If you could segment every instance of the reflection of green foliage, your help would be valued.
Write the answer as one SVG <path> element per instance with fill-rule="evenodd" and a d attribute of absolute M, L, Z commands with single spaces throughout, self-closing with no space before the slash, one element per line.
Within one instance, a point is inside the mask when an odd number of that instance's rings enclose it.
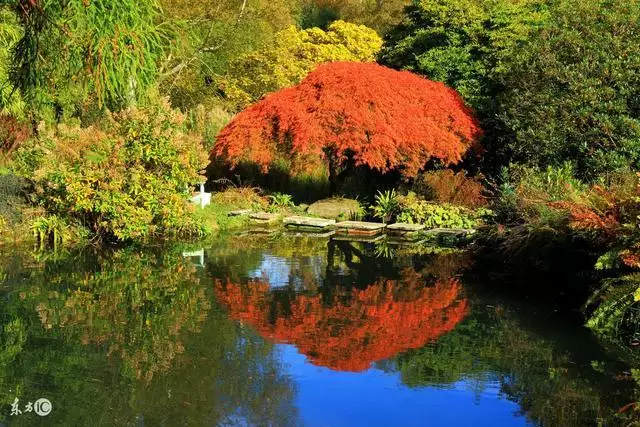
<path fill-rule="evenodd" d="M 86 273 L 66 275 L 60 289 L 48 287 L 47 291 L 32 286 L 27 294 L 38 302 L 36 309 L 45 329 L 58 328 L 87 344 L 92 343 L 106 346 L 111 354 L 119 354 L 124 359 L 130 375 L 150 380 L 156 372 L 166 370 L 177 353 L 182 352 L 184 348 L 179 337 L 185 331 L 195 331 L 206 317 L 209 304 L 195 274 L 194 267 L 184 264 L 180 259 L 136 253 L 128 250 L 115 253 L 102 263 L 103 270 L 87 278 Z"/>
<path fill-rule="evenodd" d="M 23 349 L 26 339 L 26 332 L 24 323 L 20 318 L 16 318 L 3 325 L 2 332 L 0 360 L 0 365 L 6 365 L 12 362 L 15 358 Z"/>
<path fill-rule="evenodd" d="M 297 273 L 303 277 L 308 275 L 317 276 L 316 268 L 311 260 L 316 259 L 324 260 L 327 255 L 327 240 L 322 238 L 313 238 L 301 237 L 280 233 L 272 235 L 222 235 L 212 243 L 212 247 L 207 252 L 209 268 L 217 277 L 222 277 L 237 281 L 245 274 L 256 270 L 264 260 L 265 256 L 274 257 L 280 257 L 291 260 L 292 273 Z M 315 281 L 309 278 L 310 283 Z"/>
<path fill-rule="evenodd" d="M 375 253 L 376 257 L 389 258 L 394 258 L 397 248 L 397 246 L 390 244 L 388 240 L 384 239 L 375 243 Z"/>
<path fill-rule="evenodd" d="M 275 425 L 288 426 L 299 425 L 293 398 L 294 388 L 290 378 L 283 374 L 283 368 L 271 344 L 265 342 L 250 329 L 237 325 L 228 319 L 226 313 L 216 307 L 210 313 L 210 319 L 203 327 L 201 332 L 185 343 L 189 350 L 183 357 L 178 356 L 174 367 L 164 375 L 161 381 L 155 381 L 138 390 L 136 408 L 143 413 L 150 425 Z M 174 402 L 189 402 L 188 411 Z"/>
<path fill-rule="evenodd" d="M 151 425 L 218 425 L 241 419 L 252 425 L 294 424 L 295 410 L 289 404 L 292 400 L 292 389 L 288 378 L 281 375 L 281 368 L 271 346 L 226 318 L 224 313 L 210 303 L 213 297 L 208 287 L 201 284 L 197 270 L 182 258 L 181 254 L 170 248 L 160 251 L 119 250 L 112 253 L 90 253 L 53 261 L 35 262 L 28 256 L 19 256 L 16 260 L 0 255 L 0 266 L 10 266 L 9 273 L 1 289 L 9 289 L 0 308 L 0 402 L 5 406 L 1 418 L 7 420 L 7 406 L 17 397 L 23 403 L 47 395 L 53 402 L 56 409 L 46 420 L 56 425 L 133 425 L 141 415 Z M 29 425 L 35 418 L 25 415 L 14 421 L 19 425 Z M 183 404 L 193 405 L 185 412 Z"/>
<path fill-rule="evenodd" d="M 479 310 L 450 333 L 440 338 L 437 342 L 422 349 L 411 351 L 398 357 L 396 362 L 404 383 L 412 387 L 449 385 L 464 380 L 480 393 L 490 383 L 498 379 L 503 394 L 520 405 L 529 419 L 542 425 L 564 425 L 569 426 L 590 425 L 597 422 L 604 415 L 613 416 L 617 406 L 607 407 L 605 391 L 604 383 L 609 382 L 612 376 L 610 371 L 605 372 L 604 361 L 588 377 L 576 368 L 571 354 L 557 349 L 555 343 L 544 339 L 521 326 L 512 313 L 506 313 L 501 309 L 491 314 Z"/>

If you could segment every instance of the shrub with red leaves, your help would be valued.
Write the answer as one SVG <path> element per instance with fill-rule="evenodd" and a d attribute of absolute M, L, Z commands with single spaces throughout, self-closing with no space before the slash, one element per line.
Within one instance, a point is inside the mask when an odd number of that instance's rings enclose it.
<path fill-rule="evenodd" d="M 455 173 L 449 169 L 432 171 L 418 177 L 414 185 L 414 189 L 417 193 L 437 202 L 463 206 L 473 209 L 486 206 L 488 201 L 483 194 L 485 189 L 479 179 L 475 178 L 470 178 L 462 171 Z"/>
<path fill-rule="evenodd" d="M 478 123 L 457 93 L 441 83 L 428 80 L 406 71 L 397 71 L 372 63 L 336 62 L 322 65 L 308 75 L 300 84 L 271 94 L 237 115 L 220 133 L 212 153 L 214 157 L 225 159 L 233 167 L 242 162 L 258 164 L 265 172 L 276 162 L 286 161 L 293 175 L 317 169 L 319 165 L 325 166 L 333 183 L 338 171 L 348 163 L 357 166 L 365 166 L 383 173 L 397 169 L 406 177 L 414 177 L 429 160 L 436 159 L 445 164 L 457 163 L 470 146 L 476 142 L 481 133 Z"/>
<path fill-rule="evenodd" d="M 31 128 L 27 123 L 20 122 L 11 116 L 0 114 L 0 152 L 8 154 L 15 150 L 18 146 L 31 137 Z"/>
<path fill-rule="evenodd" d="M 635 269 L 640 269 L 640 174 L 635 175 L 635 185 L 631 186 L 628 182 L 626 188 L 618 186 L 607 188 L 597 185 L 592 186 L 590 190 L 590 196 L 587 202 L 578 203 L 569 201 L 562 201 L 550 203 L 550 207 L 568 212 L 569 224 L 575 230 L 588 233 L 607 251 L 598 263 L 603 268 L 609 268 L 616 265 L 610 261 L 615 259 L 621 265 Z M 605 264 L 604 258 L 608 259 Z"/>

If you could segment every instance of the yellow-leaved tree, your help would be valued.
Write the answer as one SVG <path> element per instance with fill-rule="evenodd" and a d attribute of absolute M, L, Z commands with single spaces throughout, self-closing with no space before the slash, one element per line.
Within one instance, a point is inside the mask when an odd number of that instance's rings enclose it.
<path fill-rule="evenodd" d="M 268 93 L 299 83 L 304 77 L 318 65 L 326 62 L 345 61 L 373 62 L 382 45 L 382 40 L 374 30 L 365 26 L 335 20 L 326 31 L 318 28 L 300 30 L 293 26 L 277 33 L 272 43 L 263 48 L 241 56 L 232 63 L 227 74 L 220 82 L 220 89 L 224 92 L 225 96 L 236 108 L 241 109 Z"/>

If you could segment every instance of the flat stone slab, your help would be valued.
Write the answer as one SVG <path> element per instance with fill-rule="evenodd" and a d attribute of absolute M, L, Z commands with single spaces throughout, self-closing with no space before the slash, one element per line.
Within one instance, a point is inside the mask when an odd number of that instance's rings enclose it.
<path fill-rule="evenodd" d="M 366 232 L 376 231 L 380 232 L 387 226 L 383 223 L 379 223 L 356 221 L 343 221 L 336 224 L 336 227 L 340 230 L 345 230 L 352 231 L 350 230 L 361 231 L 368 231 Z"/>
<path fill-rule="evenodd" d="M 284 224 L 290 227 L 310 227 L 314 228 L 323 229 L 335 225 L 336 221 L 331 219 L 313 217 L 295 216 L 291 216 L 283 219 Z"/>
<path fill-rule="evenodd" d="M 240 210 L 235 210 L 228 213 L 228 216 L 243 216 L 248 215 L 252 213 L 252 210 L 250 209 L 242 209 Z"/>
<path fill-rule="evenodd" d="M 424 233 L 427 234 L 450 235 L 457 235 L 455 236 L 471 234 L 476 233 L 476 229 L 448 228 L 436 228 L 430 229 L 425 231 Z"/>
<path fill-rule="evenodd" d="M 249 214 L 249 218 L 253 219 L 253 220 L 265 223 L 269 223 L 277 221 L 280 217 L 279 215 L 275 213 L 262 212 L 259 212 L 255 213 Z"/>
<path fill-rule="evenodd" d="M 385 238 L 383 234 L 373 235 L 356 235 L 350 234 L 346 235 L 346 234 L 341 235 L 336 233 L 330 240 L 334 241 L 357 242 L 370 243 L 379 241 Z"/>
<path fill-rule="evenodd" d="M 424 229 L 426 227 L 425 226 L 421 224 L 401 223 L 395 223 L 393 224 L 387 225 L 387 229 L 390 231 L 405 232 L 416 232 Z"/>

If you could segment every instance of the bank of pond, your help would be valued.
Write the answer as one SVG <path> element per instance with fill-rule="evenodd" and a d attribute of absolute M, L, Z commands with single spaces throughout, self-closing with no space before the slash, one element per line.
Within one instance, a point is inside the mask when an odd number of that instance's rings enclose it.
<path fill-rule="evenodd" d="M 32 412 L 11 413 L 42 397 L 51 400 L 53 408 L 46 421 L 58 425 L 222 425 L 522 425 L 571 426 L 628 424 L 637 421 L 635 407 L 640 391 L 636 381 L 634 345 L 624 347 L 603 340 L 585 326 L 582 312 L 565 297 L 572 272 L 560 270 L 533 278 L 499 269 L 471 245 L 463 249 L 422 244 L 394 245 L 303 235 L 277 230 L 270 233 L 245 232 L 223 233 L 204 242 L 120 248 L 106 247 L 42 251 L 22 246 L 0 246 L 1 322 L 0 376 L 3 423 L 31 426 L 39 416 Z"/>

